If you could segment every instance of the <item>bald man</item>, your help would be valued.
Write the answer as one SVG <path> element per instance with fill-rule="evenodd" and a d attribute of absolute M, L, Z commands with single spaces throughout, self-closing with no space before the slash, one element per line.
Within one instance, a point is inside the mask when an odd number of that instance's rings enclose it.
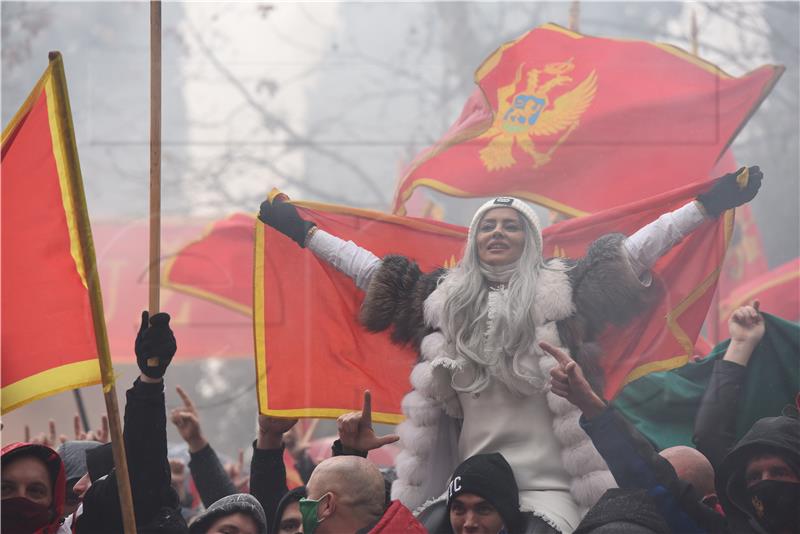
<path fill-rule="evenodd" d="M 672 465 L 679 479 L 691 484 L 705 503 L 709 500 L 716 501 L 716 492 L 714 484 L 715 472 L 709 460 L 696 449 L 685 446 L 675 446 L 662 450 L 659 454 Z"/>
<path fill-rule="evenodd" d="M 339 534 L 344 532 L 378 534 L 382 532 L 406 532 L 410 534 L 425 533 L 425 529 L 399 501 L 393 501 L 387 509 L 385 489 L 383 477 L 378 469 L 366 459 L 356 456 L 336 456 L 321 462 L 315 469 L 307 485 L 307 498 L 300 499 L 300 509 L 303 520 L 303 534 Z"/>

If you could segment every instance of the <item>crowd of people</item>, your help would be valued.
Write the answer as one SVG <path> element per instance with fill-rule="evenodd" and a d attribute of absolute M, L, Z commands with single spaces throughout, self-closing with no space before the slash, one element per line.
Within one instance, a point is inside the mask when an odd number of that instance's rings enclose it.
<path fill-rule="evenodd" d="M 166 313 L 144 314 L 134 348 L 141 373 L 126 394 L 123 435 L 138 532 L 246 534 L 431 533 L 435 534 L 654 533 L 687 532 L 785 534 L 800 532 L 800 423 L 796 406 L 760 420 L 737 442 L 736 415 L 749 359 L 766 330 L 757 303 L 737 309 L 729 321 L 731 341 L 723 358 L 717 361 L 695 420 L 694 447 L 674 447 L 659 451 L 603 398 L 594 341 L 608 323 L 623 324 L 647 305 L 652 279 L 649 269 L 662 254 L 704 221 L 753 198 L 762 178 L 754 166 L 747 187 L 737 182 L 735 173 L 722 177 L 701 197 L 629 236 L 613 235 L 600 238 L 580 261 L 543 260 L 539 223 L 533 210 L 518 199 L 498 197 L 480 208 L 471 222 L 463 260 L 453 269 L 423 274 L 411 260 L 394 256 L 379 258 L 304 221 L 289 203 L 275 201 L 263 203 L 259 218 L 348 275 L 366 294 L 361 319 L 370 331 L 392 330 L 393 341 L 414 345 L 421 357 L 411 374 L 412 392 L 402 401 L 406 419 L 394 434 L 379 437 L 372 426 L 370 391 L 365 391 L 362 410 L 341 416 L 331 457 L 315 465 L 300 446 L 291 450 L 304 485 L 289 489 L 284 454 L 298 420 L 259 416 L 249 470 L 225 466 L 202 431 L 198 410 L 182 388 L 176 388 L 184 404 L 168 413 L 164 398 L 165 376 L 178 347 Z M 96 432 L 85 434 L 76 420 L 74 441 L 58 434 L 53 423 L 48 432 L 2 448 L 2 533 L 115 533 L 123 530 L 115 467 L 106 422 Z M 383 472 L 367 459 L 368 452 L 397 441 L 403 446 L 394 471 Z M 188 458 L 171 455 L 166 432 L 170 420 L 187 446 Z"/>

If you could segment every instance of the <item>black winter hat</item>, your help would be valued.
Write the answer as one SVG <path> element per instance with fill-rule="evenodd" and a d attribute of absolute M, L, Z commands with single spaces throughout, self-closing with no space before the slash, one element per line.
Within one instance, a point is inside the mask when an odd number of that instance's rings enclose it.
<path fill-rule="evenodd" d="M 98 441 L 85 440 L 78 441 L 67 441 L 63 443 L 58 447 L 57 451 L 64 464 L 68 490 L 71 489 L 74 484 L 88 472 L 86 457 L 86 451 L 104 445 Z"/>
<path fill-rule="evenodd" d="M 113 456 L 112 444 L 110 442 L 96 447 L 90 448 L 84 450 L 85 454 L 86 467 L 92 483 L 96 482 L 100 478 L 110 473 L 115 468 Z"/>
<path fill-rule="evenodd" d="M 512 469 L 504 457 L 499 453 L 475 455 L 467 459 L 458 466 L 454 472 L 448 487 L 447 509 L 448 513 L 456 496 L 463 494 L 474 494 L 486 500 L 496 508 L 503 519 L 506 527 L 510 532 L 519 532 L 522 522 L 522 515 L 519 509 L 519 490 Z"/>

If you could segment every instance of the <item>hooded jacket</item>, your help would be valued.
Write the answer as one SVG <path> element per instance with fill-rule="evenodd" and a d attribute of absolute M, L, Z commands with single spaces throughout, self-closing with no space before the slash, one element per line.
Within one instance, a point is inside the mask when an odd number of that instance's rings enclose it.
<path fill-rule="evenodd" d="M 716 473 L 716 486 L 720 500 L 728 521 L 730 532 L 737 533 L 765 532 L 754 517 L 754 512 L 747 497 L 744 475 L 748 461 L 757 454 L 774 452 L 784 458 L 792 469 L 800 476 L 800 420 L 794 417 L 780 416 L 759 419 L 723 460 Z"/>
<path fill-rule="evenodd" d="M 48 470 L 53 490 L 53 496 L 51 507 L 53 513 L 51 521 L 44 527 L 36 532 L 36 534 L 52 534 L 58 531 L 61 524 L 64 505 L 66 481 L 63 463 L 58 454 L 52 449 L 43 445 L 28 443 L 19 442 L 10 444 L 3 448 L 1 454 L 3 468 L 14 459 L 26 456 L 34 456 L 41 459 L 45 464 Z"/>

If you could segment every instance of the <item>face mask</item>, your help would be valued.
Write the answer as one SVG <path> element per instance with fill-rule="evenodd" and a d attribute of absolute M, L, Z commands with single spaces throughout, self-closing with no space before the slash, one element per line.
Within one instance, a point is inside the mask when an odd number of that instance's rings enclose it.
<path fill-rule="evenodd" d="M 49 507 L 32 501 L 23 497 L 15 497 L 2 500 L 1 512 L 3 531 L 5 532 L 20 533 L 33 532 L 43 527 L 49 523 L 53 515 Z"/>
<path fill-rule="evenodd" d="M 785 530 L 797 533 L 800 529 L 800 483 L 796 482 L 773 480 L 763 480 L 746 489 L 756 519 L 770 532 Z"/>
<path fill-rule="evenodd" d="M 321 522 L 318 518 L 318 509 L 320 501 L 325 497 L 324 495 L 319 499 L 315 500 L 306 498 L 301 498 L 299 502 L 299 507 L 302 520 L 304 534 L 313 534 L 316 528 Z"/>

